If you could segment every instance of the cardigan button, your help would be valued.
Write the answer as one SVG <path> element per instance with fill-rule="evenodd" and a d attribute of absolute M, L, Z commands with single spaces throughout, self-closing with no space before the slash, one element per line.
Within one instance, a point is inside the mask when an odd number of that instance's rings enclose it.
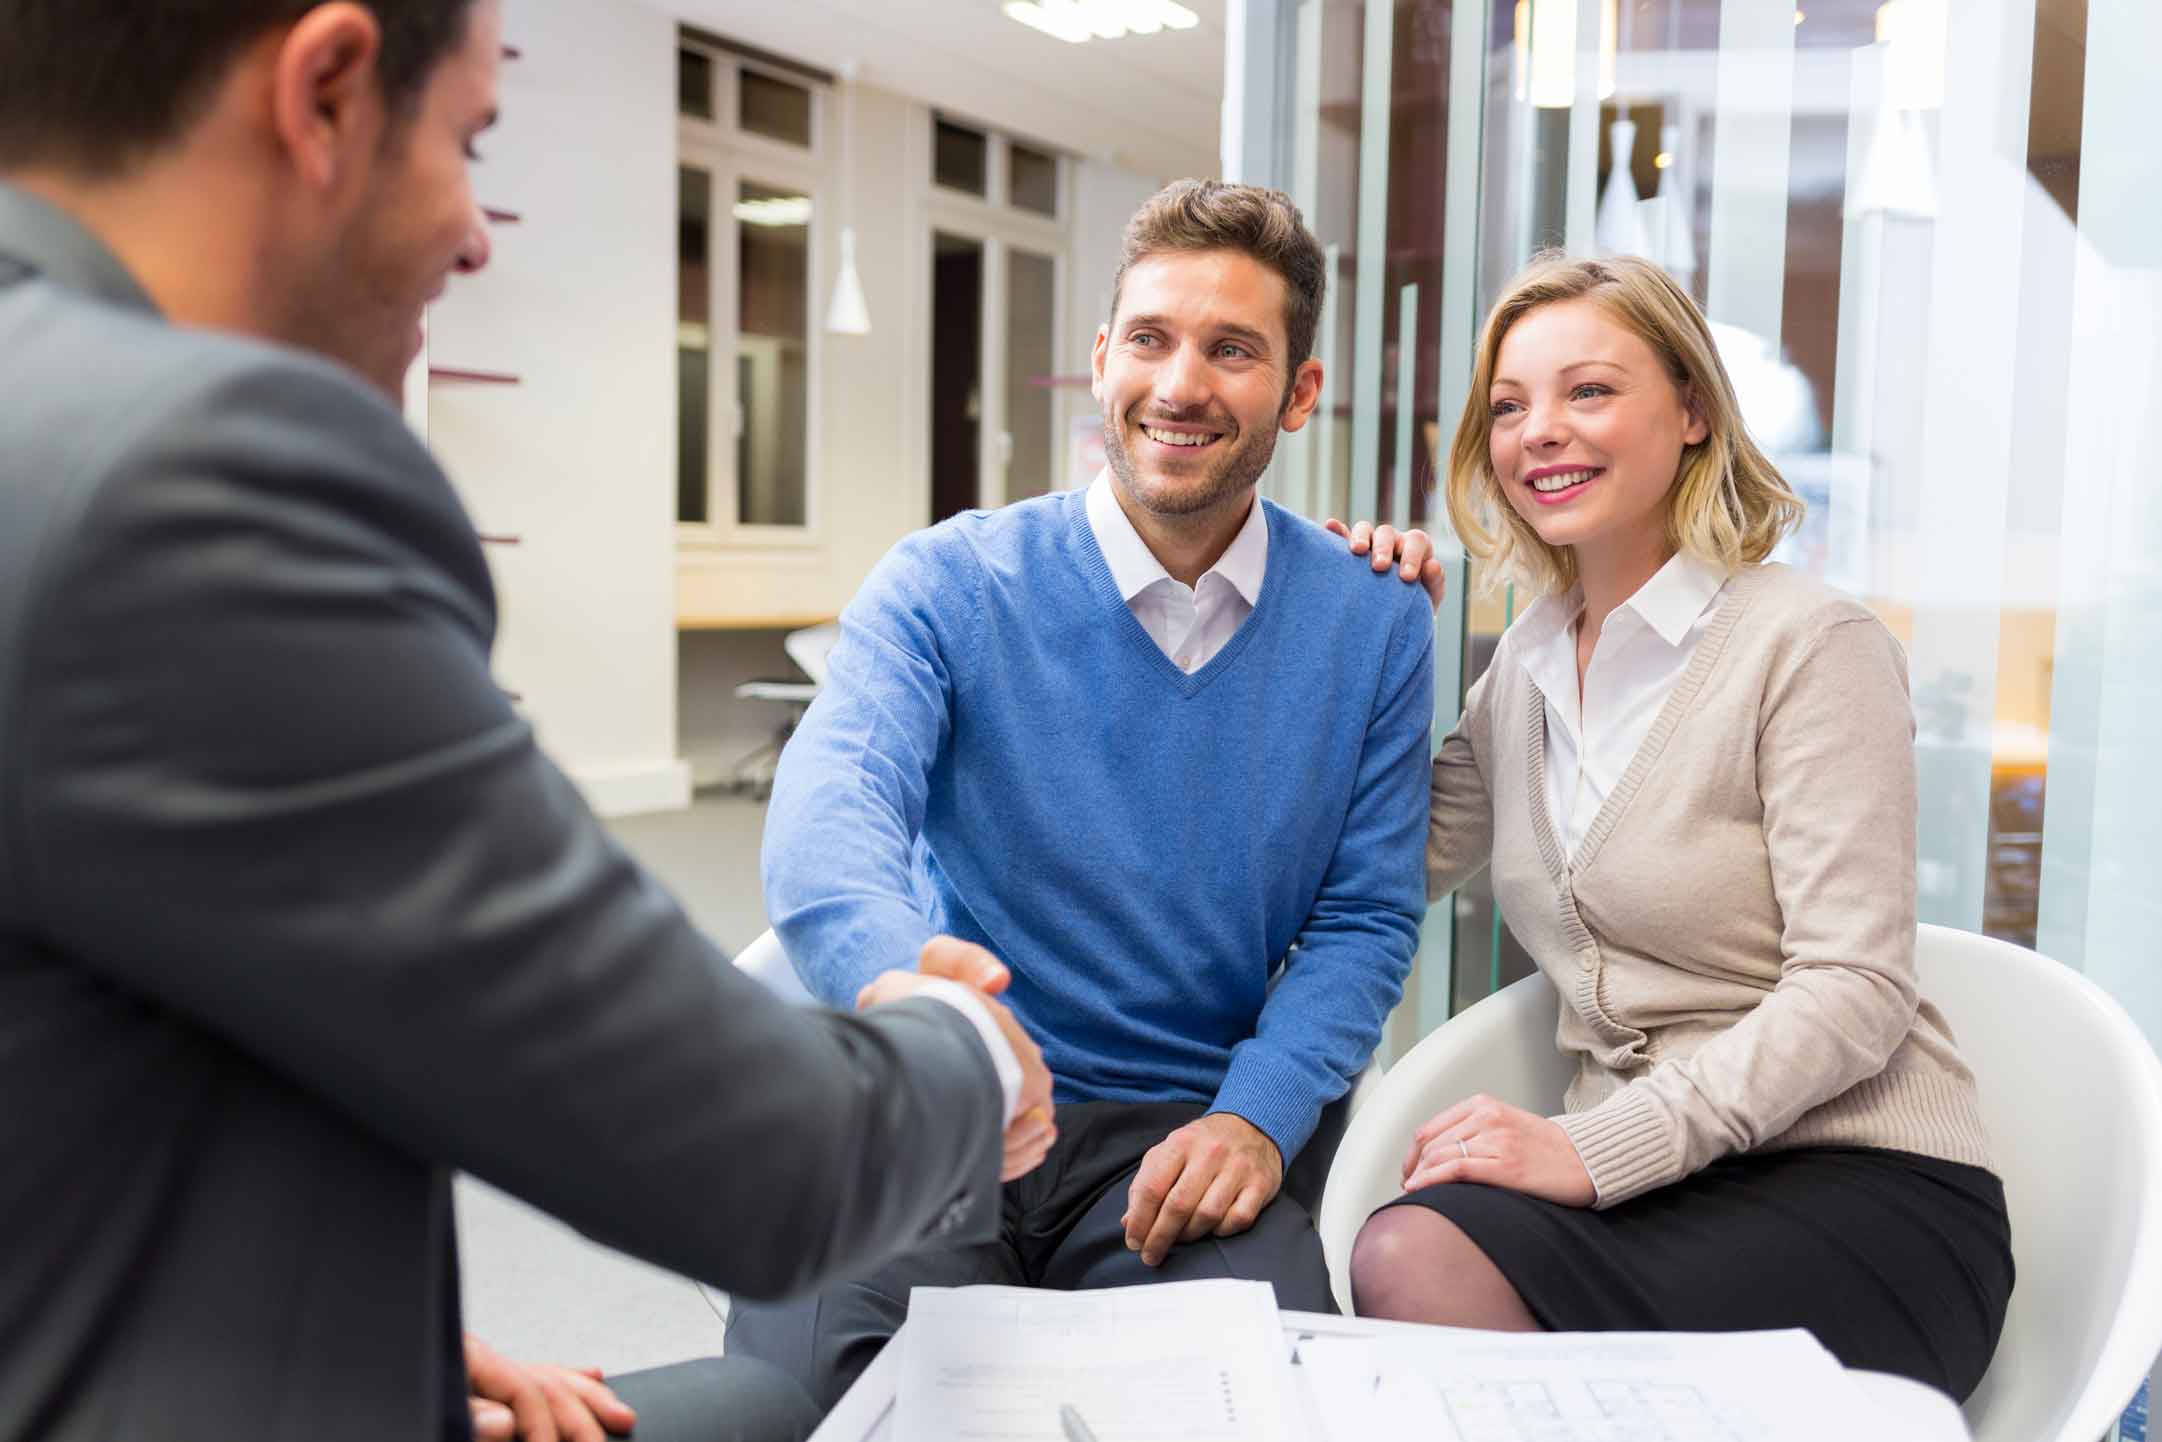
<path fill-rule="evenodd" d="M 1587 973 L 1595 969 L 1596 962 L 1594 957 L 1589 954 L 1580 958 L 1580 970 Z"/>

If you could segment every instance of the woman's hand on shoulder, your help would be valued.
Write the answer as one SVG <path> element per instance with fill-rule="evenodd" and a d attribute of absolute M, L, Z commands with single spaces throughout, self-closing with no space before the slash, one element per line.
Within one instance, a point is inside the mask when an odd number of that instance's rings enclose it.
<path fill-rule="evenodd" d="M 1432 605 L 1438 609 L 1444 598 L 1447 583 L 1441 561 L 1435 557 L 1431 536 L 1419 528 L 1401 532 L 1385 523 L 1377 527 L 1363 520 L 1350 526 L 1333 517 L 1324 522 L 1326 529 L 1347 539 L 1353 556 L 1370 556 L 1371 567 L 1376 573 L 1388 570 L 1394 563 L 1403 582 L 1420 583 L 1426 588 Z"/>
<path fill-rule="evenodd" d="M 1469 1182 L 1509 1189 L 1567 1206 L 1588 1207 L 1597 1199 L 1595 1186 L 1567 1133 L 1555 1121 L 1479 1093 L 1435 1115 L 1417 1130 L 1403 1166 L 1403 1187 L 1406 1192 L 1445 1182 Z"/>

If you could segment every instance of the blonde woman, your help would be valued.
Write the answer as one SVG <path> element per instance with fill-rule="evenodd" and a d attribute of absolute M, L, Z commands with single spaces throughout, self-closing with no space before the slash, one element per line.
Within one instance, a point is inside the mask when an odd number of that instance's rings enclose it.
<path fill-rule="evenodd" d="M 1561 994 L 1557 1044 L 1577 1062 L 1562 1116 L 1542 1117 L 1479 1095 L 1456 1100 L 1406 1139 L 1404 1194 L 1365 1223 L 1351 1265 L 1361 1314 L 1499 1329 L 1722 1330 L 1803 1325 L 1846 1363 L 1904 1374 L 1964 1398 L 1988 1367 L 2013 1281 L 2008 1222 L 1967 1071 L 1943 1018 L 1917 992 L 1913 962 L 1916 790 L 1904 653 L 1867 608 L 1766 558 L 1803 506 L 1744 432 L 1732 386 L 1693 302 L 1649 262 L 1541 256 L 1515 281 L 1488 319 L 1450 461 L 1446 502 L 1466 548 L 1542 595 L 1507 633 L 1433 765 L 1427 888 L 1439 897 L 1488 864 L 1502 916 Z M 1403 561 L 1416 574 L 1425 538 L 1411 537 Z M 1391 564 L 1395 540 L 1382 536 L 1372 564 Z"/>

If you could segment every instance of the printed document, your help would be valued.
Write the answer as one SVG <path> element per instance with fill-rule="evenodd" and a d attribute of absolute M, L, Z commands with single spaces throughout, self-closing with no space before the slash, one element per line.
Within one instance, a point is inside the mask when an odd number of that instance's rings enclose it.
<path fill-rule="evenodd" d="M 1423 1328 L 1420 1332 L 1360 1338 L 1302 1338 L 1297 1353 L 1333 1442 L 1368 1442 L 1375 1438 L 1418 1438 L 1425 1442 L 1807 1442 L 1872 1436 L 1861 1392 L 1832 1356 L 1804 1330 L 1726 1334 L 1563 1333 L 1522 1336 Z"/>
<path fill-rule="evenodd" d="M 1205 1280 L 1125 1288 L 1068 1292 L 1006 1287 L 915 1288 L 905 1328 L 893 1344 L 901 1349 L 895 1421 L 895 1442 L 1069 1442 L 1059 1417 L 1062 1405 L 1074 1408 L 1098 1442 L 1285 1442 L 1282 1330 L 1273 1291 L 1265 1282 Z"/>

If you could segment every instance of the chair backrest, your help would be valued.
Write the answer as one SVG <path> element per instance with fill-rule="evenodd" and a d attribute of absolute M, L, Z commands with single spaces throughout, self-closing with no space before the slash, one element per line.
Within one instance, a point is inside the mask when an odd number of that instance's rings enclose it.
<path fill-rule="evenodd" d="M 2017 1277 L 2005 1328 L 1991 1367 L 1964 1410 L 1978 1442 L 2093 1442 L 2112 1426 L 2162 1349 L 2162 1062 L 2123 1008 L 2082 974 L 2024 948 L 1969 933 L 1924 924 L 1917 942 L 1920 993 L 1943 1013 L 1976 1080 L 1993 1156 L 2006 1188 Z"/>
<path fill-rule="evenodd" d="M 738 969 L 760 982 L 779 998 L 797 1005 L 813 1005 L 816 1001 L 796 973 L 775 933 L 769 929 L 733 957 Z"/>
<path fill-rule="evenodd" d="M 1414 1130 L 1440 1107 L 1478 1091 L 1545 1113 L 1556 1109 L 1573 1069 L 1556 1047 L 1558 1001 L 1543 975 L 1535 973 L 1474 1004 L 1420 1041 L 1360 1099 L 1330 1168 L 1317 1221 L 1338 1306 L 1350 1314 L 1349 1259 L 1357 1231 L 1371 1212 L 1400 1193 L 1400 1166 Z"/>
<path fill-rule="evenodd" d="M 783 639 L 784 651 L 814 684 L 823 686 L 828 674 L 828 659 L 840 636 L 840 626 L 836 623 L 826 623 L 789 632 Z"/>

